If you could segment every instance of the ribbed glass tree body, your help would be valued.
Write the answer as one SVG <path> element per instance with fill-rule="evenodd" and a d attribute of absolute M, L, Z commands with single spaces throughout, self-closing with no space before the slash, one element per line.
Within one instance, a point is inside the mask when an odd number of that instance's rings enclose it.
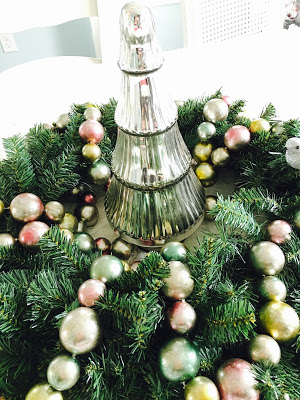
<path fill-rule="evenodd" d="M 175 103 L 166 95 L 163 82 L 159 81 L 159 69 L 162 64 L 162 54 L 156 41 L 153 18 L 149 8 L 139 3 L 132 2 L 125 5 L 122 10 L 120 19 L 121 33 L 121 40 L 119 66 L 122 72 L 121 92 L 115 114 L 115 119 L 118 126 L 118 137 L 112 160 L 113 177 L 106 196 L 105 206 L 108 219 L 112 226 L 126 240 L 145 247 L 159 247 L 169 240 L 182 240 L 195 231 L 202 221 L 205 198 L 204 190 L 191 167 L 191 156 L 180 133 L 177 123 L 177 109 Z"/>

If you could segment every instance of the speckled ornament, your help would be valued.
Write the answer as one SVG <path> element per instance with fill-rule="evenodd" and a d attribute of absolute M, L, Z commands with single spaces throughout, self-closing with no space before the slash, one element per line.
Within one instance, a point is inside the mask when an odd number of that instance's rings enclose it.
<path fill-rule="evenodd" d="M 203 110 L 203 114 L 206 120 L 210 122 L 214 123 L 218 121 L 223 121 L 227 119 L 228 113 L 229 112 L 227 103 L 224 100 L 220 99 L 210 99 L 204 106 Z"/>
<path fill-rule="evenodd" d="M 81 251 L 87 254 L 91 253 L 94 250 L 95 246 L 94 238 L 89 234 L 84 232 L 76 232 L 74 236 L 74 243 L 76 244 L 80 251 Z"/>
<path fill-rule="evenodd" d="M 105 294 L 106 288 L 105 284 L 101 281 L 96 279 L 88 279 L 79 286 L 77 296 L 78 294 L 78 301 L 79 301 L 81 305 L 90 307 L 94 305 L 97 300 Z"/>
<path fill-rule="evenodd" d="M 258 119 L 252 121 L 249 128 L 250 132 L 255 133 L 261 131 L 269 132 L 270 128 L 270 124 L 266 119 L 262 118 L 258 118 Z"/>
<path fill-rule="evenodd" d="M 164 296 L 170 299 L 177 300 L 185 299 L 192 293 L 194 286 L 194 281 L 191 276 L 189 268 L 186 265 L 179 261 L 169 261 L 168 265 L 170 269 L 170 274 L 167 278 L 163 278 L 164 284 L 161 290 Z"/>
<path fill-rule="evenodd" d="M 211 140 L 216 134 L 216 129 L 215 125 L 210 122 L 203 122 L 198 126 L 197 131 L 197 133 L 199 138 L 201 142 L 206 142 Z"/>
<path fill-rule="evenodd" d="M 93 143 L 86 143 L 82 148 L 82 154 L 85 160 L 91 163 L 92 163 L 100 159 L 101 157 L 101 153 L 102 153 L 100 148 L 97 144 Z"/>
<path fill-rule="evenodd" d="M 12 217 L 16 220 L 24 223 L 34 221 L 38 219 L 42 214 L 44 210 L 43 204 L 39 197 L 34 194 L 30 193 L 21 193 L 14 198 L 11 202 L 9 207 Z"/>
<path fill-rule="evenodd" d="M 249 258 L 252 265 L 255 268 L 257 272 L 263 275 L 273 275 L 277 274 L 281 272 L 285 264 L 285 257 L 283 252 L 280 247 L 276 244 L 272 242 L 268 241 L 262 241 L 257 243 L 250 249 Z"/>
<path fill-rule="evenodd" d="M 103 140 L 104 136 L 104 129 L 101 123 L 95 120 L 90 119 L 85 121 L 79 126 L 79 134 L 82 140 L 87 143 L 91 143 L 98 144 Z"/>
<path fill-rule="evenodd" d="M 261 298 L 267 301 L 273 300 L 276 301 L 284 301 L 286 297 L 287 294 L 287 290 L 285 284 L 280 279 L 275 276 L 265 276 L 259 283 L 258 287 L 258 291 Z"/>
<path fill-rule="evenodd" d="M 250 132 L 245 126 L 241 125 L 235 125 L 228 129 L 224 136 L 224 143 L 227 148 L 232 151 L 238 151 L 247 147 L 250 142 L 251 138 L 251 136 Z"/>
<path fill-rule="evenodd" d="M 78 221 L 82 221 L 86 227 L 91 227 L 95 226 L 98 221 L 99 216 L 99 212 L 97 207 L 95 205 L 89 204 L 84 204 L 76 207 L 74 211 L 74 214 Z"/>
<path fill-rule="evenodd" d="M 193 157 L 198 163 L 206 161 L 209 159 L 212 152 L 212 144 L 208 142 L 207 143 L 203 143 L 199 142 L 194 148 L 193 153 Z"/>
<path fill-rule="evenodd" d="M 61 391 L 68 390 L 74 386 L 77 382 L 79 378 L 80 374 L 80 367 L 78 361 L 74 358 L 68 355 L 59 355 L 52 360 L 49 365 L 47 371 L 47 379 L 49 384 L 55 389 Z"/>
<path fill-rule="evenodd" d="M 100 112 L 99 108 L 95 107 L 91 106 L 93 107 L 89 107 L 84 111 L 84 115 L 87 120 L 91 119 L 92 120 L 100 121 L 102 115 L 101 114 L 101 110 Z"/>
<path fill-rule="evenodd" d="M 197 167 L 195 171 L 196 174 L 198 178 L 201 182 L 204 187 L 209 187 L 216 183 L 218 176 L 217 171 L 215 170 L 213 165 L 207 162 L 201 162 Z"/>
<path fill-rule="evenodd" d="M 280 347 L 276 341 L 270 336 L 262 334 L 259 334 L 251 340 L 248 346 L 248 350 L 250 358 L 252 362 L 261 362 L 275 365 L 279 363 L 281 356 L 281 352 Z"/>
<path fill-rule="evenodd" d="M 7 247 L 14 245 L 16 241 L 14 237 L 10 234 L 6 233 L 0 233 L 0 246 Z"/>
<path fill-rule="evenodd" d="M 99 257 L 94 260 L 91 265 L 90 272 L 90 277 L 93 279 L 98 279 L 106 283 L 111 283 L 118 279 L 124 271 L 124 267 L 120 259 L 112 255 L 105 255 L 100 257 Z"/>
<path fill-rule="evenodd" d="M 76 232 L 78 228 L 78 220 L 73 214 L 66 212 L 62 220 L 59 224 L 59 228 L 64 228 L 69 230 L 72 232 Z"/>
<path fill-rule="evenodd" d="M 111 247 L 111 243 L 107 238 L 101 237 L 99 237 L 95 239 L 95 245 L 97 250 L 101 250 L 102 251 L 102 255 L 107 255 L 111 253 L 110 249 Z"/>
<path fill-rule="evenodd" d="M 287 242 L 287 241 L 291 239 L 291 234 L 292 230 L 291 225 L 287 222 L 283 220 L 274 220 L 267 225 L 267 235 L 269 240 L 277 244 L 282 244 Z"/>
<path fill-rule="evenodd" d="M 42 236 L 49 230 L 49 226 L 45 223 L 40 221 L 32 221 L 23 226 L 24 227 L 20 230 L 18 239 L 20 244 L 22 244 L 24 247 L 35 248 L 37 245 Z"/>
<path fill-rule="evenodd" d="M 180 334 L 186 334 L 192 331 L 195 325 L 197 316 L 195 311 L 193 307 L 188 303 L 184 300 L 180 300 L 182 301 L 177 301 L 168 307 L 167 312 L 167 321 L 172 330 Z"/>
<path fill-rule="evenodd" d="M 228 165 L 230 161 L 230 155 L 226 147 L 220 147 L 215 149 L 214 149 L 211 154 L 211 160 L 214 165 L 220 167 L 224 167 Z"/>
<path fill-rule="evenodd" d="M 25 398 L 25 400 L 63 400 L 63 396 L 60 392 L 53 390 L 53 389 L 50 385 L 45 383 L 46 384 L 38 384 L 31 388 L 29 392 L 27 394 Z"/>
<path fill-rule="evenodd" d="M 187 260 L 188 249 L 187 248 L 183 243 L 176 241 L 171 241 L 162 246 L 160 253 L 165 260 L 168 261 L 180 261 L 184 264 Z"/>
<path fill-rule="evenodd" d="M 216 386 L 213 381 L 206 377 L 202 376 L 197 376 L 190 380 L 185 387 L 184 392 L 185 400 L 220 400 L 219 392 Z"/>
<path fill-rule="evenodd" d="M 111 254 L 121 260 L 127 261 L 133 256 L 135 247 L 132 243 L 127 242 L 124 240 L 120 238 L 116 238 L 111 244 Z"/>
<path fill-rule="evenodd" d="M 49 221 L 50 220 L 52 222 L 60 222 L 63 218 L 65 214 L 65 210 L 63 205 L 60 202 L 56 201 L 51 201 L 45 204 L 45 215 Z"/>
<path fill-rule="evenodd" d="M 110 169 L 106 163 L 100 160 L 98 160 L 93 163 L 88 169 L 88 175 L 94 184 L 98 185 L 102 185 L 106 184 L 109 180 L 111 176 L 111 173 Z"/>

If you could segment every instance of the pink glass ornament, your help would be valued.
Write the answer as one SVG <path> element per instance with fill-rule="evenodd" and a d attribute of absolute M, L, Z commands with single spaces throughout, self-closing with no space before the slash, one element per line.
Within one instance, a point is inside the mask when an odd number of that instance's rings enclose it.
<path fill-rule="evenodd" d="M 79 133 L 80 137 L 85 141 L 83 142 L 88 142 L 96 144 L 100 143 L 103 140 L 104 136 L 104 129 L 102 125 L 102 124 L 95 120 L 86 120 L 80 125 L 79 129 Z"/>
<path fill-rule="evenodd" d="M 94 192 L 90 191 L 86 191 L 80 195 L 80 200 L 87 204 L 94 205 L 96 204 L 97 200 L 97 198 Z"/>
<path fill-rule="evenodd" d="M 97 250 L 101 250 L 102 251 L 102 255 L 109 255 L 111 252 L 110 247 L 111 249 L 111 242 L 107 239 L 103 237 L 98 237 L 100 238 L 95 239 L 95 243 Z"/>
<path fill-rule="evenodd" d="M 186 334 L 190 332 L 194 328 L 196 321 L 196 313 L 194 309 L 190 304 L 183 300 L 181 301 L 177 301 L 168 308 L 167 313 L 167 319 L 171 328 L 176 332 L 180 334 Z"/>
<path fill-rule="evenodd" d="M 21 193 L 14 198 L 11 202 L 9 207 L 12 217 L 16 220 L 22 222 L 28 222 L 33 221 L 39 218 L 44 211 L 44 207 L 39 197 L 34 194 L 30 193 Z"/>
<path fill-rule="evenodd" d="M 227 130 L 226 134 L 225 132 L 224 139 L 225 146 L 229 149 L 233 151 L 236 151 L 244 148 L 250 143 L 251 137 L 250 131 L 244 126 L 240 125 L 236 125 Z"/>
<path fill-rule="evenodd" d="M 19 241 L 23 246 L 30 247 L 35 247 L 43 235 L 49 230 L 49 226 L 45 223 L 40 221 L 33 221 L 28 223 L 20 230 L 19 235 Z"/>
<path fill-rule="evenodd" d="M 273 242 L 277 244 L 282 244 L 289 240 L 290 240 L 291 236 L 292 229 L 290 224 L 287 222 L 283 220 L 273 220 L 267 227 L 267 232 L 269 239 Z"/>
<path fill-rule="evenodd" d="M 227 95 L 223 95 L 222 97 L 222 101 L 223 99 L 227 104 L 229 106 L 231 105 L 232 101 L 231 97 Z"/>
<path fill-rule="evenodd" d="M 105 284 L 101 281 L 96 279 L 89 279 L 82 283 L 78 290 L 78 300 L 82 305 L 87 306 L 94 306 L 95 302 L 101 297 L 104 295 L 106 288 Z"/>

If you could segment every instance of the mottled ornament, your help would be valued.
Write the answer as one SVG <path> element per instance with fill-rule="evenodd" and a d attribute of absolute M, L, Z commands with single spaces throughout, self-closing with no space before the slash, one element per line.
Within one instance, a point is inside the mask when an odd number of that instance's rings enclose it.
<path fill-rule="evenodd" d="M 63 400 L 63 397 L 61 393 L 52 389 L 52 387 L 48 384 L 38 384 L 33 387 L 30 390 L 27 394 L 25 398 L 25 400 Z"/>
<path fill-rule="evenodd" d="M 95 161 L 89 168 L 88 171 L 88 175 L 94 184 L 98 185 L 102 185 L 106 184 L 109 180 L 111 176 L 111 172 L 110 169 L 106 163 L 100 160 L 97 160 L 99 161 Z"/>
<path fill-rule="evenodd" d="M 78 220 L 73 214 L 66 212 L 62 220 L 59 224 L 59 228 L 62 228 L 70 230 L 72 232 L 76 232 L 78 228 Z"/>
<path fill-rule="evenodd" d="M 250 132 L 255 133 L 261 131 L 269 132 L 270 128 L 270 124 L 266 119 L 262 118 L 255 119 L 257 120 L 252 121 L 249 128 Z"/>
<path fill-rule="evenodd" d="M 101 142 L 103 140 L 104 136 L 104 129 L 102 125 L 102 124 L 95 120 L 90 119 L 83 122 L 79 127 L 79 134 L 82 140 L 87 143 L 92 143 L 97 144 Z"/>
<path fill-rule="evenodd" d="M 80 251 L 87 254 L 92 252 L 94 250 L 95 246 L 94 238 L 89 234 L 84 232 L 76 232 L 74 236 L 74 243 L 76 244 Z"/>
<path fill-rule="evenodd" d="M 45 214 L 47 218 L 47 219 L 53 222 L 60 222 L 63 218 L 65 214 L 65 210 L 63 205 L 60 202 L 56 201 L 51 201 L 45 204 Z"/>
<path fill-rule="evenodd" d="M 80 201 L 84 202 L 86 204 L 92 205 L 96 205 L 97 201 L 97 197 L 96 194 L 92 191 L 86 191 L 79 195 L 79 197 Z"/>
<path fill-rule="evenodd" d="M 279 279 L 275 276 L 265 276 L 260 282 L 258 286 L 258 291 L 262 299 L 268 301 L 272 300 L 277 301 L 284 301 L 286 297 L 287 293 L 287 290 L 285 284 Z"/>
<path fill-rule="evenodd" d="M 208 195 L 207 197 L 206 195 L 205 208 L 205 219 L 212 221 L 216 218 L 214 216 L 209 214 L 208 212 L 212 210 L 216 207 L 217 203 L 217 196 L 213 195 Z"/>
<path fill-rule="evenodd" d="M 200 364 L 200 358 L 199 351 L 193 343 L 184 337 L 179 336 L 170 340 L 164 344 L 159 353 L 159 366 L 161 374 L 169 381 L 175 382 L 184 381 L 193 378 L 198 372 Z"/>
<path fill-rule="evenodd" d="M 75 241 L 74 240 L 74 236 L 73 232 L 68 229 L 64 228 L 60 228 L 60 230 L 64 235 L 67 240 L 71 242 Z"/>
<path fill-rule="evenodd" d="M 218 121 L 223 121 L 227 119 L 228 113 L 229 112 L 227 103 L 224 100 L 220 99 L 210 99 L 204 106 L 203 110 L 203 114 L 206 120 L 210 122 L 214 123 Z"/>
<path fill-rule="evenodd" d="M 197 167 L 195 171 L 196 174 L 198 178 L 201 182 L 204 187 L 209 187 L 216 183 L 218 177 L 217 173 L 212 164 L 211 164 L 207 162 L 201 162 Z"/>
<path fill-rule="evenodd" d="M 12 217 L 16 220 L 24 223 L 34 221 L 38 219 L 42 214 L 44 210 L 44 207 L 39 197 L 34 194 L 30 193 L 21 193 L 14 198 L 11 202 L 9 207 Z"/>
<path fill-rule="evenodd" d="M 241 125 L 235 125 L 228 129 L 224 136 L 224 143 L 227 148 L 232 151 L 238 151 L 247 147 L 250 142 L 251 138 L 251 136 L 250 132 L 245 126 Z"/>
<path fill-rule="evenodd" d="M 58 117 L 58 118 L 56 122 L 56 124 L 55 122 L 57 128 L 61 129 L 65 128 L 70 121 L 70 118 L 68 114 L 66 113 L 62 114 Z"/>
<path fill-rule="evenodd" d="M 98 279 L 106 283 L 112 283 L 121 276 L 124 271 L 124 267 L 120 259 L 112 255 L 105 255 L 100 257 L 99 257 L 94 260 L 91 265 L 90 272 L 90 277 L 93 279 Z"/>
<path fill-rule="evenodd" d="M 197 131 L 197 133 L 199 138 L 201 142 L 206 142 L 211 140 L 216 134 L 216 129 L 215 125 L 210 122 L 203 122 L 198 126 Z"/>
<path fill-rule="evenodd" d="M 93 120 L 100 121 L 101 117 L 101 111 L 96 107 L 89 107 L 85 110 L 84 115 L 87 120 L 89 119 Z"/>
<path fill-rule="evenodd" d="M 193 154 L 193 158 L 199 163 L 205 161 L 206 161 L 209 159 L 212 152 L 212 148 L 213 148 L 211 143 L 207 142 L 208 143 L 199 143 L 194 147 Z"/>
<path fill-rule="evenodd" d="M 280 347 L 276 341 L 270 336 L 262 334 L 259 334 L 250 341 L 248 348 L 250 358 L 252 362 L 261 362 L 275 365 L 279 363 L 281 356 L 281 352 Z"/>
<path fill-rule="evenodd" d="M 82 221 L 86 227 L 91 227 L 95 226 L 98 221 L 99 216 L 99 212 L 97 207 L 95 205 L 89 204 L 84 204 L 76 207 L 74 211 L 74 214 L 78 221 Z"/>
<path fill-rule="evenodd" d="M 257 383 L 253 374 L 251 370 L 251 364 L 243 359 L 235 358 L 227 361 L 221 365 L 217 372 L 217 386 L 220 392 L 222 400 L 259 400 L 259 392 L 254 388 Z"/>
<path fill-rule="evenodd" d="M 285 145 L 286 149 L 285 157 L 286 159 L 287 164 L 293 168 L 299 170 L 300 168 L 300 137 L 294 137 L 289 139 L 288 139 Z"/>
<path fill-rule="evenodd" d="M 230 155 L 226 147 L 220 147 L 215 149 L 214 149 L 211 154 L 211 160 L 214 165 L 220 167 L 224 167 L 228 165 L 230 161 Z"/>
<path fill-rule="evenodd" d="M 167 321 L 172 330 L 173 330 L 179 334 L 186 334 L 192 331 L 195 325 L 196 321 L 196 313 L 193 307 L 188 303 L 184 300 L 180 300 L 182 301 L 177 301 L 168 307 L 167 312 Z"/>
<path fill-rule="evenodd" d="M 163 278 L 164 284 L 161 290 L 162 290 L 163 295 L 170 299 L 177 300 L 185 299 L 192 293 L 194 286 L 194 281 L 191 276 L 189 268 L 186 265 L 179 261 L 169 261 L 168 265 L 170 269 L 170 274 L 167 278 Z"/>
<path fill-rule="evenodd" d="M 89 352 L 97 346 L 102 334 L 98 319 L 97 313 L 93 309 L 86 307 L 78 307 L 67 314 L 63 319 L 59 329 L 59 335 L 61 343 L 66 350 L 73 354 L 81 354 Z"/>
<path fill-rule="evenodd" d="M 267 235 L 269 240 L 277 244 L 281 244 L 285 243 L 289 240 L 291 239 L 291 234 L 292 230 L 291 225 L 287 222 L 283 220 L 275 220 L 268 224 L 267 229 Z"/>
<path fill-rule="evenodd" d="M 92 163 L 100 159 L 101 157 L 101 153 L 102 153 L 100 148 L 97 144 L 93 143 L 86 143 L 82 148 L 82 154 L 85 160 L 91 163 Z"/>
<path fill-rule="evenodd" d="M 111 243 L 108 239 L 103 237 L 100 237 L 95 239 L 95 245 L 97 250 L 101 250 L 102 251 L 102 255 L 106 255 L 110 254 Z"/>
<path fill-rule="evenodd" d="M 99 300 L 99 298 L 103 296 L 106 290 L 106 286 L 105 285 L 102 281 L 95 279 L 89 279 L 82 283 L 78 289 L 78 301 L 79 301 L 81 305 L 90 307 L 94 306 L 95 302 Z"/>
<path fill-rule="evenodd" d="M 32 221 L 23 226 L 24 227 L 20 230 L 18 239 L 19 241 L 24 247 L 35 248 L 37 245 L 42 236 L 49 230 L 49 226 L 45 223 L 40 221 Z"/>
<path fill-rule="evenodd" d="M 263 306 L 259 311 L 259 320 L 261 325 L 265 332 L 272 336 L 276 341 L 281 342 L 286 342 L 293 339 L 297 336 L 299 332 L 300 324 L 298 315 L 294 309 L 289 305 L 281 301 L 270 301 L 263 305 Z"/>
<path fill-rule="evenodd" d="M 220 400 L 219 392 L 216 386 L 213 381 L 206 377 L 202 376 L 197 376 L 190 380 L 185 387 L 184 392 L 185 400 Z"/>
<path fill-rule="evenodd" d="M 272 275 L 279 274 L 282 270 L 285 264 L 285 257 L 283 252 L 280 247 L 276 244 L 272 242 L 268 241 L 262 241 L 257 243 L 250 249 L 249 258 L 252 265 L 256 270 L 259 273 L 263 275 Z"/>
<path fill-rule="evenodd" d="M 168 262 L 169 261 L 180 261 L 184 264 L 187 260 L 187 256 L 188 252 L 187 248 L 183 243 L 176 241 L 171 241 L 162 246 L 160 253 L 164 259 Z"/>
<path fill-rule="evenodd" d="M 71 388 L 76 384 L 80 376 L 80 367 L 78 361 L 74 358 L 68 355 L 59 355 L 52 360 L 49 365 L 47 371 L 47 379 L 49 384 L 55 389 L 59 391 L 69 390 Z"/>
<path fill-rule="evenodd" d="M 112 243 L 111 246 L 111 254 L 116 257 L 122 260 L 127 261 L 133 256 L 135 247 L 132 243 L 129 243 L 124 240 L 120 238 L 116 238 Z"/>
<path fill-rule="evenodd" d="M 0 246 L 7 247 L 14 245 L 16 240 L 15 239 L 11 234 L 5 233 L 0 233 Z"/>

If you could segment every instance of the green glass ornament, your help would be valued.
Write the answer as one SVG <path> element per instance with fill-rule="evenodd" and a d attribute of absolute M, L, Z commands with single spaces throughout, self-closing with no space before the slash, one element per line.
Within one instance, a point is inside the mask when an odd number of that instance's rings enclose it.
<path fill-rule="evenodd" d="M 270 336 L 262 334 L 259 334 L 250 341 L 248 348 L 250 359 L 254 362 L 261 362 L 275 365 L 279 363 L 281 356 L 281 352 L 280 347 L 276 341 Z"/>
<path fill-rule="evenodd" d="M 284 266 L 285 262 L 285 257 L 283 252 L 280 247 L 276 244 L 272 242 L 268 241 L 262 241 L 257 243 L 250 249 L 249 258 L 252 265 L 258 273 L 265 275 L 274 275 L 280 273 Z"/>
<path fill-rule="evenodd" d="M 206 377 L 202 376 L 197 376 L 189 381 L 185 387 L 184 392 L 185 400 L 220 400 L 219 392 L 216 386 L 213 381 Z"/>
<path fill-rule="evenodd" d="M 45 214 L 48 219 L 49 220 L 53 222 L 60 222 L 63 218 L 65 214 L 64 206 L 59 202 L 57 201 L 51 201 L 45 204 Z"/>
<path fill-rule="evenodd" d="M 134 252 L 134 245 L 130 243 L 129 243 L 124 240 L 120 238 L 117 238 L 112 242 L 111 247 L 111 253 L 116 257 L 122 260 L 127 261 L 133 256 Z"/>
<path fill-rule="evenodd" d="M 112 255 L 105 255 L 100 257 L 99 257 L 94 260 L 91 265 L 90 272 L 90 277 L 93 279 L 98 279 L 105 283 L 111 283 L 119 278 L 124 271 L 124 266 L 121 261 L 121 260 L 116 257 Z"/>
<path fill-rule="evenodd" d="M 0 236 L 0 246 L 8 247 L 14 245 L 15 243 L 15 239 L 11 234 L 5 233 L 1 233 Z"/>
<path fill-rule="evenodd" d="M 167 243 L 161 248 L 160 253 L 165 260 L 168 261 L 179 261 L 185 263 L 187 260 L 187 255 L 188 251 L 186 246 L 183 243 L 176 241 L 172 242 Z"/>
<path fill-rule="evenodd" d="M 163 279 L 164 285 L 161 289 L 163 295 L 170 299 L 175 300 L 179 300 L 187 298 L 192 292 L 194 287 L 194 281 L 191 276 L 189 268 L 186 265 L 179 261 L 169 261 L 168 265 L 170 269 L 170 275 L 166 278 Z"/>
<path fill-rule="evenodd" d="M 95 247 L 95 243 L 93 238 L 90 234 L 83 232 L 76 232 L 74 236 L 74 242 L 80 250 L 81 251 L 87 254 L 92 252 Z"/>
<path fill-rule="evenodd" d="M 73 214 L 66 212 L 62 220 L 59 224 L 59 228 L 62 228 L 70 230 L 72 232 L 76 232 L 78 228 L 78 220 Z"/>
<path fill-rule="evenodd" d="M 47 375 L 48 383 L 55 389 L 61 391 L 68 390 L 74 386 L 77 382 L 79 378 L 80 374 L 80 369 L 79 364 L 76 359 L 68 355 L 59 355 L 52 360 L 49 365 L 47 371 Z"/>
<path fill-rule="evenodd" d="M 88 171 L 88 175 L 94 184 L 98 185 L 102 185 L 106 184 L 109 180 L 111 176 L 111 172 L 110 169 L 106 163 L 100 160 L 97 160 L 99 161 L 95 161 L 89 168 Z"/>
<path fill-rule="evenodd" d="M 258 291 L 261 297 L 265 300 L 270 301 L 270 300 L 277 301 L 284 301 L 286 297 L 287 294 L 287 290 L 285 284 L 281 280 L 274 276 L 265 276 L 260 282 L 258 287 Z"/>
<path fill-rule="evenodd" d="M 199 351 L 193 343 L 187 339 L 179 336 L 172 339 L 165 344 L 161 349 L 159 353 L 159 368 L 161 373 L 167 381 L 177 382 L 186 380 L 195 377 L 198 372 L 200 365 L 200 358 Z"/>
<path fill-rule="evenodd" d="M 98 221 L 99 217 L 99 213 L 98 209 L 95 205 L 89 204 L 84 204 L 76 207 L 74 211 L 74 214 L 78 220 L 78 221 L 82 221 L 86 227 L 91 227 L 95 226 Z"/>
<path fill-rule="evenodd" d="M 61 393 L 52 389 L 52 387 L 48 384 L 38 384 L 33 387 L 32 387 L 28 393 L 25 398 L 25 400 L 63 400 L 63 397 Z"/>

